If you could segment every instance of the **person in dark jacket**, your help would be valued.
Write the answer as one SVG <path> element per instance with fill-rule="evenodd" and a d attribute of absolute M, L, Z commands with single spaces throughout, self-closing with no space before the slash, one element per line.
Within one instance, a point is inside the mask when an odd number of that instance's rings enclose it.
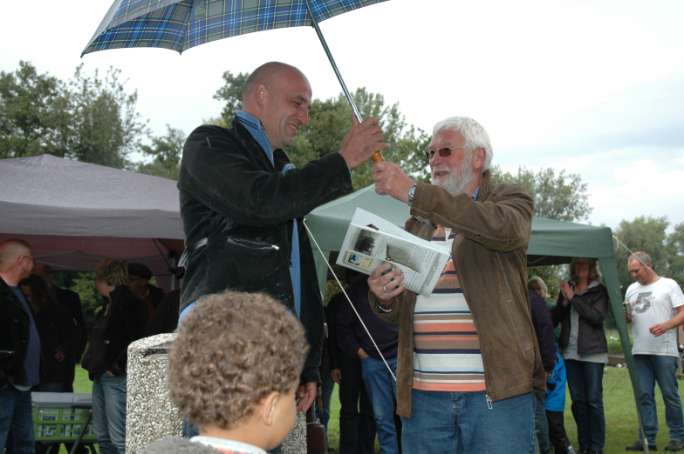
<path fill-rule="evenodd" d="M 28 300 L 32 308 L 41 342 L 42 354 L 41 358 L 40 383 L 34 390 L 45 392 L 68 392 L 65 378 L 73 374 L 69 369 L 70 365 L 74 364 L 74 356 L 79 340 L 79 334 L 76 330 L 71 317 L 67 310 L 55 302 L 50 295 L 47 283 L 39 275 L 33 274 L 20 282 L 20 288 Z"/>
<path fill-rule="evenodd" d="M 127 349 L 129 344 L 143 336 L 147 320 L 147 309 L 144 303 L 137 298 L 127 286 L 129 281 L 126 263 L 106 258 L 98 264 L 95 270 L 96 286 L 99 293 L 104 297 L 105 303 L 96 318 L 90 337 L 90 342 L 82 363 L 93 383 L 92 397 L 93 427 L 102 454 L 123 454 L 125 450 L 126 390 Z"/>
<path fill-rule="evenodd" d="M 395 422 L 396 384 L 393 375 L 396 376 L 396 364 L 398 337 L 398 326 L 380 319 L 371 309 L 368 303 L 368 292 L 367 275 L 357 275 L 350 283 L 347 293 L 356 310 L 382 353 L 378 352 L 346 298 L 339 305 L 337 319 L 337 341 L 344 355 L 358 358 L 361 363 L 362 380 L 371 403 L 381 454 L 399 453 L 398 431 Z M 391 374 L 387 367 L 391 368 Z"/>
<path fill-rule="evenodd" d="M 550 312 L 541 294 L 534 290 L 533 283 L 537 283 L 541 278 L 535 276 L 528 281 L 529 292 L 528 297 L 532 314 L 532 319 L 539 346 L 543 366 L 547 376 L 554 370 L 556 347 L 554 336 L 554 329 Z M 549 436 L 549 427 L 544 406 L 546 394 L 546 391 L 535 389 L 535 430 L 540 454 L 547 454 L 551 452 L 551 444 Z"/>
<path fill-rule="evenodd" d="M 178 182 L 182 220 L 188 247 L 180 262 L 186 269 L 180 301 L 181 319 L 200 296 L 228 289 L 268 293 L 293 311 L 304 325 L 311 348 L 302 374 L 298 410 L 307 410 L 315 398 L 319 372 L 323 325 L 323 312 L 311 248 L 301 220 L 311 209 L 352 191 L 350 170 L 365 162 L 374 151 L 386 148 L 380 128 L 373 118 L 354 124 L 343 140 L 339 152 L 316 150 L 324 156 L 297 169 L 290 162 L 283 148 L 291 144 L 300 128 L 308 124 L 311 99 L 311 88 L 307 79 L 297 68 L 283 63 L 271 62 L 258 67 L 247 79 L 242 95 L 242 110 L 237 112 L 231 129 L 205 125 L 192 132 L 185 143 Z"/>
<path fill-rule="evenodd" d="M 30 305 L 19 288 L 19 282 L 30 274 L 33 267 L 33 258 L 30 245 L 22 240 L 13 239 L 0 242 L 0 454 L 5 450 L 18 454 L 34 454 L 35 443 L 32 418 L 31 395 L 30 389 L 39 383 L 40 357 L 40 340 Z M 12 438 L 8 437 L 12 428 Z"/>
<path fill-rule="evenodd" d="M 363 382 L 360 360 L 357 354 L 347 354 L 341 347 L 339 340 L 342 335 L 338 335 L 338 319 L 348 303 L 341 291 L 332 297 L 326 308 L 327 321 L 330 328 L 330 334 L 329 341 L 339 369 L 338 385 L 340 406 L 339 423 L 339 445 L 338 450 L 340 454 L 374 454 L 375 426 L 371 404 Z"/>
<path fill-rule="evenodd" d="M 129 287 L 136 297 L 145 303 L 148 313 L 148 320 L 152 320 L 157 309 L 164 297 L 164 291 L 158 287 L 151 284 L 150 281 L 153 276 L 152 271 L 145 265 L 141 263 L 129 263 L 128 266 L 129 281 L 130 281 Z"/>
<path fill-rule="evenodd" d="M 76 340 L 72 354 L 65 359 L 65 368 L 66 374 L 64 378 L 64 392 L 73 392 L 73 384 L 75 377 L 76 366 L 83 354 L 87 341 L 87 328 L 83 313 L 80 297 L 77 293 L 67 289 L 61 288 L 55 284 L 54 275 L 54 271 L 49 265 L 38 263 L 34 268 L 33 273 L 43 278 L 47 284 L 50 297 L 60 306 L 67 311 L 70 315 Z"/>
<path fill-rule="evenodd" d="M 581 258 L 573 260 L 570 266 L 571 280 L 561 282 L 561 289 L 556 305 L 552 311 L 553 324 L 561 324 L 560 346 L 565 360 L 568 384 L 572 401 L 572 411 L 577 427 L 579 448 L 581 453 L 602 453 L 605 442 L 605 421 L 602 394 L 602 381 L 605 364 L 607 363 L 607 343 L 603 324 L 609 309 L 609 300 L 606 288 L 601 284 L 596 261 L 592 259 Z"/>

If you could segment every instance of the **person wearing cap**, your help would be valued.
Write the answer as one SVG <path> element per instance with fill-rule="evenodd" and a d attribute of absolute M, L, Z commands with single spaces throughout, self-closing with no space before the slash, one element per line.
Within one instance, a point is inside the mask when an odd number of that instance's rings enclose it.
<path fill-rule="evenodd" d="M 164 292 L 160 288 L 153 285 L 149 282 L 153 275 L 152 272 L 146 265 L 139 263 L 128 263 L 129 286 L 130 289 L 136 297 L 145 303 L 148 315 L 148 319 L 152 320 L 158 307 L 164 296 Z"/>
<path fill-rule="evenodd" d="M 576 424 L 580 453 L 602 453 L 605 443 L 605 421 L 603 404 L 602 383 L 604 368 L 608 361 L 604 322 L 609 310 L 609 298 L 606 288 L 601 282 L 596 259 L 579 258 L 573 260 L 570 266 L 570 280 L 561 282 L 559 295 L 555 306 L 552 310 L 552 318 L 555 324 L 561 323 L 560 344 L 566 367 L 567 381 L 572 402 L 571 408 Z"/>

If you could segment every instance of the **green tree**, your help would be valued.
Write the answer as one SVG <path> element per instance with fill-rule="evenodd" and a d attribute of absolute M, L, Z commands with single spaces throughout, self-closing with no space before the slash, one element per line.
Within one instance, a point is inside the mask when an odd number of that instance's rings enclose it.
<path fill-rule="evenodd" d="M 224 82 L 221 88 L 218 89 L 214 95 L 213 98 L 224 103 L 221 113 L 220 119 L 220 123 L 225 126 L 231 125 L 236 111 L 240 109 L 242 91 L 249 76 L 249 73 L 239 73 L 235 76 L 229 71 L 225 71 L 222 77 Z"/>
<path fill-rule="evenodd" d="M 153 158 L 151 162 L 138 164 L 137 171 L 143 173 L 167 178 L 177 180 L 178 178 L 183 147 L 186 135 L 180 130 L 167 125 L 167 131 L 165 135 L 152 138 L 152 143 L 148 145 L 142 145 L 141 150 L 144 154 Z"/>
<path fill-rule="evenodd" d="M 0 158 L 28 156 L 46 153 L 78 160 L 120 168 L 129 166 L 128 155 L 139 147 L 147 132 L 145 123 L 135 109 L 137 94 L 127 92 L 119 70 L 110 68 L 102 78 L 97 71 L 92 75 L 86 75 L 80 65 L 76 70 L 72 79 L 65 82 L 47 74 L 40 74 L 32 64 L 22 61 L 14 73 L 0 72 Z"/>
<path fill-rule="evenodd" d="M 670 277 L 678 282 L 680 286 L 684 287 L 684 223 L 680 223 L 674 227 L 673 231 L 668 237 L 667 242 L 667 246 L 670 256 L 670 261 L 669 265 L 670 269 Z"/>
<path fill-rule="evenodd" d="M 119 168 L 130 167 L 129 154 L 140 147 L 142 138 L 147 134 L 146 124 L 136 110 L 137 92 L 128 93 L 120 79 L 121 71 L 111 67 L 102 78 L 97 70 L 92 76 L 84 74 L 81 65 L 76 69 L 73 79 L 69 83 L 71 105 L 73 134 L 70 155 L 77 160 Z"/>
<path fill-rule="evenodd" d="M 68 154 L 70 128 L 69 99 L 65 84 L 60 80 L 47 74 L 41 74 L 28 62 L 22 60 L 14 73 L 0 72 L 0 158 L 9 158 L 30 156 L 47 153 L 62 157 Z"/>
<path fill-rule="evenodd" d="M 616 241 L 616 255 L 618 270 L 618 275 L 624 291 L 632 281 L 627 268 L 627 259 L 631 251 L 645 251 L 653 258 L 655 271 L 660 275 L 669 276 L 669 267 L 670 251 L 666 242 L 668 222 L 665 217 L 640 216 L 631 221 L 623 220 L 615 231 Z"/>
<path fill-rule="evenodd" d="M 84 314 L 85 320 L 93 320 L 97 311 L 102 306 L 96 290 L 94 273 L 90 272 L 83 272 L 77 274 L 73 281 L 69 289 L 79 294 Z"/>
<path fill-rule="evenodd" d="M 496 180 L 503 182 L 520 184 L 531 194 L 534 200 L 534 212 L 536 216 L 563 221 L 577 221 L 586 219 L 592 210 L 588 202 L 587 185 L 578 174 L 568 174 L 563 170 L 557 173 L 555 169 L 551 168 L 540 169 L 536 172 L 521 166 L 516 175 L 495 169 L 494 174 Z"/>

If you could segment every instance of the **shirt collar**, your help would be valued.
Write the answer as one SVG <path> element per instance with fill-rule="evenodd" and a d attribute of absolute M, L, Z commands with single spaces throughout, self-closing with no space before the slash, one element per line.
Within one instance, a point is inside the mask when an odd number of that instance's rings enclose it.
<path fill-rule="evenodd" d="M 260 131 L 265 131 L 262 122 L 255 116 L 248 112 L 240 110 L 235 113 L 236 117 L 246 126 L 251 127 Z"/>
<path fill-rule="evenodd" d="M 191 438 L 191 442 L 196 442 L 213 448 L 223 452 L 232 452 L 246 454 L 268 454 L 264 450 L 256 446 L 238 441 L 215 437 L 205 436 L 196 436 Z"/>
<path fill-rule="evenodd" d="M 268 137 L 261 121 L 255 116 L 245 111 L 237 111 L 235 115 L 238 122 L 240 122 L 248 131 L 253 138 L 260 146 L 266 156 L 273 165 L 274 163 L 273 148 Z"/>

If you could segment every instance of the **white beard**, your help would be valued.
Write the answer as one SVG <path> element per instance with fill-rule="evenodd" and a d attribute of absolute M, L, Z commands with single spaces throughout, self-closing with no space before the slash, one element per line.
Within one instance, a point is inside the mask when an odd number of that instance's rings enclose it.
<path fill-rule="evenodd" d="M 446 190 L 453 195 L 466 192 L 475 179 L 475 175 L 470 170 L 472 159 L 472 153 L 467 153 L 462 162 L 461 165 L 456 172 L 452 171 L 447 176 L 445 181 L 436 184 Z"/>

